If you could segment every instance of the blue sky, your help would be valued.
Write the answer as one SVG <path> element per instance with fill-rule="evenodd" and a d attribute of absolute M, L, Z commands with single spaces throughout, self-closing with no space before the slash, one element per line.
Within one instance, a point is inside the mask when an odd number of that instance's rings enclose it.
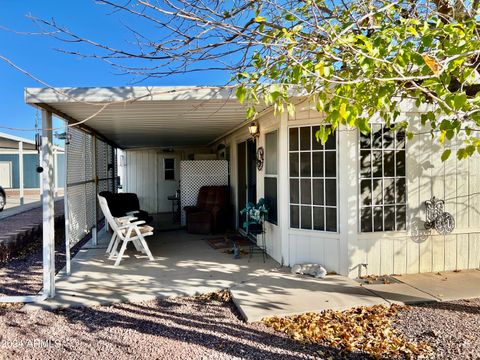
<path fill-rule="evenodd" d="M 115 86 L 130 85 L 139 80 L 131 76 L 119 75 L 108 65 L 98 60 L 81 58 L 60 53 L 54 49 L 65 46 L 60 41 L 44 36 L 22 35 L 0 29 L 0 54 L 10 59 L 16 64 L 52 86 L 60 87 L 67 86 Z M 67 1 L 63 0 L 0 0 L 0 26 L 22 32 L 39 32 L 38 26 L 25 16 L 30 15 L 46 19 L 54 18 L 56 22 L 72 31 L 99 41 L 107 41 L 122 45 L 131 38 L 129 33 L 123 26 L 122 21 L 145 31 L 151 31 L 131 17 L 126 18 L 120 14 L 111 15 L 111 8 L 97 4 L 92 0 Z M 24 87 L 42 87 L 39 83 L 19 72 L 0 60 L 0 132 L 5 132 L 33 139 L 34 132 L 7 130 L 3 127 L 33 128 L 35 124 L 36 110 L 23 103 Z M 229 75 L 195 73 L 164 79 L 150 79 L 141 83 L 141 85 L 220 85 L 227 82 Z"/>

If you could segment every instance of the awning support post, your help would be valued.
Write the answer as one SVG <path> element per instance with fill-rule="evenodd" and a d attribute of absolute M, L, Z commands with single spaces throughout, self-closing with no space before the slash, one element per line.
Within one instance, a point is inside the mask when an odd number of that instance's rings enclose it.
<path fill-rule="evenodd" d="M 92 246 L 96 247 L 98 244 L 97 209 L 97 199 L 98 187 L 97 164 L 97 139 L 95 135 L 92 135 L 93 139 L 93 175 L 94 183 L 93 199 L 91 199 L 94 203 L 93 209 L 94 219 L 94 225 L 91 230 L 92 234 Z"/>
<path fill-rule="evenodd" d="M 24 205 L 24 161 L 23 146 L 23 142 L 19 140 L 18 147 L 19 167 L 19 190 L 20 206 Z"/>
<path fill-rule="evenodd" d="M 70 214 L 68 198 L 68 147 L 69 147 L 66 140 L 64 148 L 64 203 L 65 239 L 65 252 L 66 266 L 65 268 L 67 277 L 71 275 L 71 262 L 70 239 L 70 228 L 69 224 Z M 68 133 L 68 128 L 66 120 L 65 123 L 65 133 Z"/>
<path fill-rule="evenodd" d="M 54 252 L 55 240 L 54 217 L 54 199 L 53 195 L 54 185 L 52 132 L 52 113 L 42 109 L 42 130 L 41 153 L 41 162 L 43 170 L 41 174 L 41 179 L 43 218 L 43 294 L 47 297 L 53 297 L 55 294 L 55 263 Z"/>

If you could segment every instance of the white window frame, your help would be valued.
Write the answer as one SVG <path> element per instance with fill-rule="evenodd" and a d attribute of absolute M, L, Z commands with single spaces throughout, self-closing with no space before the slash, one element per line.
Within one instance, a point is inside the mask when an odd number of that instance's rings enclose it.
<path fill-rule="evenodd" d="M 264 178 L 276 178 L 277 203 L 276 209 L 277 211 L 277 219 L 275 224 L 275 222 L 271 222 L 267 220 L 266 221 L 274 225 L 278 226 L 279 224 L 279 206 L 278 202 L 279 184 L 279 179 L 278 175 L 279 169 L 279 129 L 272 129 L 272 130 L 266 133 L 265 132 L 264 138 L 265 142 L 264 151 L 265 160 L 264 158 Z M 276 143 L 277 147 L 276 156 L 276 164 L 277 168 L 276 170 L 276 174 L 272 174 L 267 172 L 266 162 L 267 162 L 267 145 L 266 141 L 267 135 L 272 133 L 276 131 L 276 138 L 277 142 Z M 264 180 L 264 197 L 265 195 L 265 179 Z"/>
<path fill-rule="evenodd" d="M 163 160 L 163 169 L 164 181 L 176 181 L 176 161 L 175 157 L 164 157 Z M 166 176 L 166 171 L 168 170 L 173 170 L 174 177 L 172 178 L 174 179 L 167 179 Z M 173 168 L 166 168 L 166 160 L 173 160 Z"/>
<path fill-rule="evenodd" d="M 383 154 L 385 150 L 397 152 L 399 150 L 396 146 L 396 131 L 395 134 L 395 141 L 393 149 L 384 148 L 383 139 L 383 129 L 382 132 L 382 144 L 381 148 L 373 148 L 373 140 L 371 137 L 371 142 L 369 150 L 372 155 L 372 150 L 382 151 L 382 177 L 373 177 L 373 155 L 371 156 L 370 169 L 371 174 L 370 178 L 363 178 L 361 172 L 361 151 L 365 151 L 368 149 L 361 149 L 361 135 L 360 131 L 357 131 L 357 167 L 358 179 L 357 183 L 358 205 L 358 234 L 405 233 L 408 231 L 408 213 L 408 185 L 407 176 L 408 172 L 407 165 L 407 137 L 405 133 L 404 147 L 403 150 L 405 154 L 405 159 L 404 168 L 405 174 L 402 176 L 397 176 L 396 159 L 396 153 L 395 156 L 395 172 L 394 176 L 385 176 L 385 171 L 384 167 Z M 377 179 L 382 181 L 382 204 L 374 205 L 373 192 L 372 193 L 372 205 L 362 205 L 361 181 L 369 179 L 372 180 Z M 395 202 L 390 204 L 385 204 L 384 200 L 385 186 L 385 179 L 391 179 L 395 182 L 403 177 L 405 184 L 405 203 L 397 203 L 396 191 L 394 196 Z M 394 230 L 385 230 L 385 206 L 395 206 L 395 217 Z M 372 231 L 362 231 L 362 208 L 372 208 Z M 405 229 L 397 230 L 397 206 L 405 206 Z M 375 230 L 374 215 L 374 207 L 382 207 L 382 230 Z M 384 127 L 386 125 L 382 123 L 370 123 L 370 128 L 377 125 Z M 373 189 L 373 184 L 371 184 L 371 188 Z"/>
<path fill-rule="evenodd" d="M 328 234 L 339 234 L 340 230 L 339 207 L 339 134 L 336 129 L 336 133 L 335 150 L 313 150 L 313 128 L 320 125 L 318 124 L 307 124 L 301 125 L 301 124 L 288 126 L 287 130 L 288 164 L 287 168 L 288 173 L 287 177 L 288 181 L 288 229 L 295 231 L 318 232 Z M 310 153 L 311 177 L 302 177 L 299 171 L 299 177 L 290 177 L 290 153 L 297 153 L 301 154 L 302 152 L 306 152 Z M 324 205 L 313 205 L 313 179 L 324 180 L 323 193 Z M 326 191 L 325 180 L 336 180 L 336 206 L 329 206 L 325 205 L 326 199 Z M 335 177 L 325 177 L 325 151 L 330 152 L 335 152 L 335 158 L 336 168 Z M 308 205 L 301 204 L 301 179 L 309 179 L 311 184 L 311 191 L 312 203 Z M 323 152 L 323 177 L 313 177 L 313 163 L 312 154 L 315 152 Z M 308 206 L 312 207 L 311 216 L 312 229 L 307 229 L 301 227 L 301 206 Z M 300 129 L 308 126 L 311 130 L 310 143 L 310 150 L 300 150 Z M 332 231 L 326 230 L 326 208 L 335 208 L 336 212 L 336 231 Z M 324 208 L 324 230 L 314 229 L 314 221 L 313 208 Z M 290 190 L 290 179 L 299 179 L 299 203 L 291 203 Z M 299 228 L 291 227 L 291 205 L 299 206 Z M 290 129 L 297 128 L 298 130 L 298 150 L 290 151 Z M 300 155 L 299 157 L 299 168 L 301 162 Z"/>

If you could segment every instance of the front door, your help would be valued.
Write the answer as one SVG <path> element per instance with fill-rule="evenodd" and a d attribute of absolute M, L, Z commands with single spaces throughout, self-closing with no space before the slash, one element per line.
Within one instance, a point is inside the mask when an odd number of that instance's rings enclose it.
<path fill-rule="evenodd" d="M 0 162 L 0 185 L 4 188 L 11 188 L 12 186 L 12 163 L 8 161 L 9 162 L 5 161 L 6 162 Z"/>
<path fill-rule="evenodd" d="M 172 205 L 171 200 L 167 200 L 169 196 L 173 196 L 180 187 L 179 183 L 180 161 L 180 155 L 173 153 L 162 153 L 158 155 L 158 163 L 157 186 L 158 197 L 157 200 L 157 212 L 163 213 L 172 211 Z"/>
<path fill-rule="evenodd" d="M 244 208 L 248 202 L 255 203 L 256 201 L 256 140 L 248 140 L 237 145 L 237 174 L 238 178 L 237 180 L 238 188 L 237 201 L 239 214 L 238 212 L 238 227 L 243 227 L 243 222 L 245 221 L 245 217 L 239 213 Z"/>

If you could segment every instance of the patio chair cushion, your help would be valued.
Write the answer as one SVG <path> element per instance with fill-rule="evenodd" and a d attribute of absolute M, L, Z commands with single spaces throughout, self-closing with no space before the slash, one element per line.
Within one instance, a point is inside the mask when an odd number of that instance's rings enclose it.
<path fill-rule="evenodd" d="M 148 225 L 142 225 L 137 227 L 139 229 L 141 234 L 145 234 L 153 232 L 154 228 Z M 128 231 L 128 228 L 126 228 L 124 229 L 120 230 L 125 237 Z M 136 236 L 136 234 L 133 230 L 132 232 L 132 236 Z"/>
<path fill-rule="evenodd" d="M 146 211 L 140 209 L 139 199 L 137 195 L 133 193 L 113 193 L 108 191 L 104 191 L 99 193 L 99 195 L 105 197 L 113 217 L 121 217 L 126 216 L 128 212 L 135 211 L 139 211 L 134 215 L 139 220 L 144 220 L 147 224 L 153 222 L 153 217 L 149 215 Z"/>

